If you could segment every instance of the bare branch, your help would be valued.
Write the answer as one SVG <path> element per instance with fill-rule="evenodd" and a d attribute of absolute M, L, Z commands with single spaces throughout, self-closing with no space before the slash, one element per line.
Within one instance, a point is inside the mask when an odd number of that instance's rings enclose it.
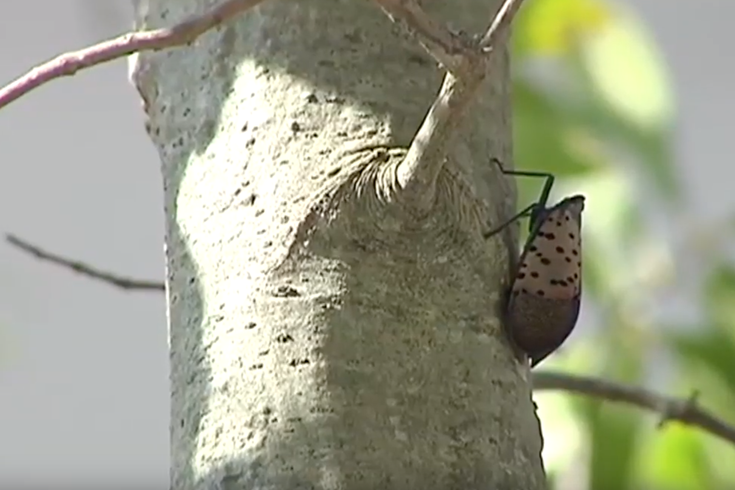
<path fill-rule="evenodd" d="M 467 82 L 456 78 L 450 73 L 446 73 L 439 95 L 433 104 L 413 140 L 404 159 L 398 167 L 398 179 L 411 200 L 420 208 L 430 205 L 433 200 L 435 182 L 446 160 L 449 144 L 457 130 L 466 109 L 484 78 L 472 77 Z"/>
<path fill-rule="evenodd" d="M 560 390 L 589 396 L 615 402 L 625 403 L 656 412 L 661 416 L 659 427 L 671 420 L 676 420 L 686 424 L 698 427 L 735 445 L 735 428 L 698 406 L 696 392 L 686 400 L 657 394 L 642 388 L 626 386 L 613 382 L 595 378 L 548 371 L 533 372 L 533 391 L 552 390 Z M 96 268 L 79 261 L 48 252 L 43 249 L 13 235 L 7 234 L 6 239 L 10 244 L 39 259 L 59 265 L 87 277 L 127 290 L 147 290 L 164 291 L 164 284 L 160 282 L 126 278 Z"/>
<path fill-rule="evenodd" d="M 454 35 L 447 29 L 437 23 L 424 12 L 415 0 L 374 0 L 389 16 L 393 21 L 404 25 L 408 30 L 435 60 L 456 76 L 460 76 L 467 55 L 472 53 L 471 47 L 465 44 L 459 37 Z"/>
<path fill-rule="evenodd" d="M 416 36 L 427 51 L 448 70 L 443 82 L 441 90 L 413 140 L 405 157 L 398 169 L 397 176 L 408 202 L 421 209 L 425 209 L 433 200 L 435 182 L 445 162 L 450 143 L 473 96 L 486 77 L 493 44 L 499 39 L 499 35 L 512 21 L 523 0 L 504 0 L 489 27 L 479 43 L 462 42 L 460 38 L 435 22 L 423 11 L 416 0 L 373 0 L 396 22 L 401 22 Z"/>
<path fill-rule="evenodd" d="M 22 239 L 11 234 L 6 234 L 6 239 L 8 243 L 33 256 L 40 260 L 49 262 L 61 266 L 81 275 L 127 290 L 146 290 L 165 291 L 165 286 L 162 282 L 136 279 L 122 277 L 109 272 L 103 271 L 77 260 L 71 259 L 49 252 Z"/>
<path fill-rule="evenodd" d="M 587 395 L 609 401 L 625 403 L 657 412 L 661 417 L 659 427 L 671 420 L 676 420 L 686 424 L 698 427 L 735 445 L 735 428 L 700 407 L 697 402 L 697 392 L 687 399 L 681 399 L 660 395 L 638 387 L 626 386 L 609 381 L 588 377 L 579 376 L 547 371 L 533 372 L 533 386 L 535 391 L 546 390 L 562 390 L 574 393 Z"/>
<path fill-rule="evenodd" d="M 75 52 L 68 52 L 32 69 L 24 75 L 0 89 L 0 108 L 6 106 L 32 90 L 56 78 L 73 75 L 78 71 L 141 51 L 161 49 L 188 44 L 207 31 L 229 20 L 264 1 L 262 0 L 228 0 L 199 15 L 190 18 L 172 27 L 146 31 L 133 32 L 105 41 Z"/>
<path fill-rule="evenodd" d="M 522 4 L 522 0 L 507 0 L 504 1 L 479 44 L 480 48 L 484 51 L 489 52 L 497 41 L 499 34 L 510 25 L 517 12 Z"/>

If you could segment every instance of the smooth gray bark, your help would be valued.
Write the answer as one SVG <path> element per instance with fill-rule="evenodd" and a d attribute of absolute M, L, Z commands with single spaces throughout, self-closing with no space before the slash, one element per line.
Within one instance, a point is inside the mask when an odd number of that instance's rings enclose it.
<path fill-rule="evenodd" d="M 501 332 L 495 311 L 507 271 L 507 246 L 500 240 L 483 241 L 480 233 L 509 211 L 513 191 L 488 162 L 491 155 L 510 161 L 511 139 L 508 61 L 506 50 L 497 49 L 493 74 L 482 89 L 440 175 L 432 212 L 418 217 L 400 203 L 395 168 L 440 87 L 442 72 L 372 2 L 349 0 L 272 0 L 185 48 L 137 56 L 133 78 L 144 101 L 148 130 L 160 153 L 165 192 L 167 285 L 171 359 L 171 486 L 175 489 L 545 489 L 539 427 L 531 400 L 527 369 L 516 362 Z M 432 15 L 468 32 L 479 32 L 489 21 L 496 2 L 457 0 L 450 2 L 425 2 Z M 167 26 L 212 4 L 204 0 L 143 0 L 137 8 L 140 28 Z"/>

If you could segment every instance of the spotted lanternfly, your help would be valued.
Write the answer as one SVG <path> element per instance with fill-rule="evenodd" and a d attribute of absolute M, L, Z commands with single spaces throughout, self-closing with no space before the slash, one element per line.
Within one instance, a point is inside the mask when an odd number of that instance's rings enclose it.
<path fill-rule="evenodd" d="M 505 170 L 499 160 L 493 159 L 505 175 L 546 178 L 545 183 L 538 201 L 532 204 L 499 227 L 485 234 L 486 238 L 493 235 L 520 218 L 529 217 L 529 234 L 515 270 L 503 313 L 505 328 L 515 347 L 519 348 L 531 359 L 531 367 L 535 366 L 560 346 L 572 331 L 576 323 L 580 309 L 582 261 L 581 252 L 581 215 L 584 208 L 585 196 L 575 195 L 562 200 L 550 208 L 546 206 L 555 177 L 549 173 Z"/>

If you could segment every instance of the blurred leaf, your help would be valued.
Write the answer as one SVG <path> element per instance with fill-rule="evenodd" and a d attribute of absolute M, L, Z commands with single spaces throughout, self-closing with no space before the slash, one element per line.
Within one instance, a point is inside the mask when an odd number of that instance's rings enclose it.
<path fill-rule="evenodd" d="M 596 490 L 617 490 L 629 488 L 635 463 L 636 450 L 641 419 L 640 413 L 635 409 L 596 398 L 577 397 L 573 405 L 587 426 L 589 432 L 591 456 L 588 488 Z M 641 378 L 643 367 L 642 356 L 627 349 L 620 348 L 622 340 L 613 336 L 607 348 L 617 354 L 608 359 L 601 374 L 604 378 L 633 383 Z"/>
<path fill-rule="evenodd" d="M 587 197 L 583 218 L 584 230 L 583 273 L 585 288 L 590 287 L 590 291 L 609 300 L 629 282 L 637 270 L 629 266 L 635 253 L 631 246 L 643 228 L 641 217 L 635 203 L 628 177 L 620 168 L 607 167 L 578 179 L 573 179 L 560 186 L 564 192 L 570 194 L 581 192 Z"/>
<path fill-rule="evenodd" d="M 673 133 L 675 113 L 674 95 L 664 61 L 649 33 L 633 13 L 619 3 L 599 0 L 536 0 L 527 4 L 516 19 L 513 36 L 515 165 L 520 169 L 547 171 L 559 177 L 552 198 L 581 191 L 588 199 L 584 217 L 584 279 L 585 299 L 598 309 L 602 328 L 570 356 L 556 358 L 563 363 L 582 362 L 585 369 L 599 370 L 602 376 L 638 383 L 652 362 L 650 339 L 657 338 L 647 324 L 652 317 L 642 299 L 650 288 L 666 284 L 667 272 L 676 261 L 670 244 L 646 228 L 639 203 L 634 199 L 633 185 L 644 177 L 652 182 L 639 187 L 655 189 L 655 199 L 664 199 L 669 213 L 678 203 L 683 189 L 674 164 Z M 670 423 L 664 431 L 639 431 L 642 421 L 650 429 L 650 415 L 644 418 L 638 410 L 580 397 L 571 397 L 576 426 L 570 426 L 568 416 L 544 414 L 544 430 L 556 448 L 543 450 L 552 474 L 562 477 L 565 468 L 582 465 L 592 490 L 645 488 L 665 490 L 704 488 L 731 488 L 735 478 L 735 449 L 694 429 Z M 701 300 L 706 309 L 707 321 L 686 333 L 656 325 L 683 370 L 674 380 L 702 389 L 702 402 L 717 407 L 732 420 L 735 391 L 735 267 L 718 265 L 708 278 Z M 536 200 L 543 182 L 536 179 L 519 179 L 519 207 Z M 590 467 L 578 457 L 589 439 Z M 724 458 L 728 451 L 730 468 L 717 463 Z M 707 265 L 717 260 L 707 255 Z M 657 364 L 656 376 L 664 374 Z"/>
<path fill-rule="evenodd" d="M 671 329 L 662 330 L 664 337 L 674 348 L 677 353 L 687 359 L 706 366 L 719 376 L 723 382 L 727 385 L 729 390 L 735 393 L 735 377 L 731 374 L 735 373 L 735 346 L 727 333 L 714 327 L 703 332 L 691 333 L 676 332 Z"/>
<path fill-rule="evenodd" d="M 584 214 L 584 221 L 585 231 L 599 246 L 603 248 L 602 253 L 605 257 L 614 252 L 614 249 L 633 234 L 640 231 L 640 216 L 634 203 L 633 190 L 627 175 L 620 168 L 609 167 L 567 183 L 564 190 L 569 193 L 584 191 L 587 197 Z"/>
<path fill-rule="evenodd" d="M 590 171 L 590 162 L 579 153 L 573 151 L 568 134 L 572 129 L 570 120 L 565 112 L 554 106 L 550 98 L 531 85 L 521 80 L 516 80 L 513 89 L 513 113 L 515 146 L 514 147 L 516 168 L 553 172 L 558 176 L 577 175 Z"/>
<path fill-rule="evenodd" d="M 683 397 L 692 392 L 694 387 L 701 394 L 697 400 L 699 406 L 720 418 L 726 423 L 735 424 L 735 414 L 732 409 L 735 404 L 735 393 L 729 386 L 729 376 L 725 377 L 711 368 L 709 364 L 701 361 L 699 357 L 691 357 L 681 356 L 678 372 L 675 377 L 675 383 L 668 391 Z M 729 442 L 723 440 L 701 429 L 693 427 L 680 427 L 684 430 L 688 430 L 697 436 L 701 443 L 702 451 L 707 460 L 711 484 L 698 487 L 700 488 L 726 489 L 735 488 L 735 447 Z"/>
<path fill-rule="evenodd" d="M 720 264 L 707 279 L 704 287 L 702 300 L 705 306 L 705 314 L 708 320 L 707 328 L 698 327 L 686 329 L 680 328 L 672 328 L 662 329 L 663 337 L 674 349 L 676 353 L 693 366 L 699 364 L 706 367 L 719 377 L 731 393 L 735 394 L 735 324 L 735 306 L 733 302 L 735 295 L 735 271 L 730 265 Z"/>
<path fill-rule="evenodd" d="M 514 86 L 514 159 L 516 168 L 550 173 L 559 178 L 585 175 L 599 167 L 600 157 L 580 145 L 581 138 L 573 121 L 566 117 L 566 113 L 555 106 L 551 99 L 537 89 L 521 80 L 517 80 Z M 541 179 L 522 178 L 517 180 L 519 192 L 519 208 L 537 200 L 543 183 Z"/>
<path fill-rule="evenodd" d="M 674 99 L 663 59 L 646 29 L 630 11 L 617 4 L 613 7 L 598 0 L 536 0 L 522 9 L 518 24 L 514 25 L 514 56 L 516 60 L 528 54 L 553 54 L 565 62 L 571 76 L 565 85 L 568 93 L 534 94 L 545 99 L 544 115 L 536 123 L 550 133 L 544 136 L 540 130 L 528 131 L 528 138 L 521 129 L 522 120 L 516 125 L 517 141 L 522 144 L 540 145 L 537 154 L 543 155 L 549 148 L 548 139 L 555 140 L 557 150 L 575 131 L 586 140 L 615 145 L 618 156 L 621 149 L 630 151 L 634 160 L 646 170 L 663 196 L 672 201 L 682 194 L 673 164 L 673 135 Z M 526 94 L 520 94 L 513 99 L 515 112 Z M 537 116 L 532 110 L 540 105 L 534 102 L 530 107 L 530 118 Z M 514 90 L 525 89 L 517 79 Z M 551 153 L 553 162 L 559 159 Z M 548 89 L 551 84 L 542 82 Z M 573 32 L 584 35 L 572 36 Z"/>
<path fill-rule="evenodd" d="M 591 446 L 591 458 L 588 488 L 596 490 L 618 490 L 629 488 L 635 463 L 637 434 L 640 426 L 640 418 L 629 409 L 623 409 L 619 406 L 608 405 L 602 400 L 583 399 L 578 403 L 582 416 L 588 427 Z"/>
<path fill-rule="evenodd" d="M 619 114 L 625 119 L 639 125 L 641 129 L 659 128 L 668 125 L 671 120 L 673 109 L 673 96 L 662 58 L 648 32 L 636 17 L 619 6 L 619 13 L 599 31 L 597 36 L 582 45 L 581 53 L 583 61 L 593 86 L 601 98 L 607 101 L 609 109 Z"/>
<path fill-rule="evenodd" d="M 586 79 L 591 101 L 581 107 L 582 116 L 589 120 L 599 131 L 636 152 L 640 163 L 647 167 L 663 195 L 669 199 L 680 195 L 680 188 L 672 163 L 671 145 L 674 110 L 673 94 L 663 60 L 648 32 L 635 16 L 618 6 L 619 13 L 600 30 L 599 34 L 582 45 L 578 57 L 571 58 L 572 66 L 578 66 L 581 78 Z"/>
<path fill-rule="evenodd" d="M 514 23 L 513 48 L 516 55 L 522 56 L 528 54 L 560 54 L 569 51 L 577 39 L 586 37 L 598 31 L 609 19 L 611 15 L 608 4 L 599 0 L 535 0 L 525 4 L 524 8 L 520 11 Z"/>
<path fill-rule="evenodd" d="M 735 338 L 735 296 L 735 270 L 730 264 L 717 264 L 707 279 L 703 293 L 703 301 L 706 314 L 711 322 L 720 328 L 724 328 L 731 338 Z"/>
<path fill-rule="evenodd" d="M 609 292 L 609 284 L 607 280 L 610 274 L 608 264 L 603 260 L 598 260 L 598 255 L 589 252 L 586 246 L 583 252 L 583 295 L 590 294 L 596 298 Z"/>
<path fill-rule="evenodd" d="M 661 429 L 652 431 L 643 441 L 638 462 L 638 471 L 642 482 L 646 484 L 648 488 L 664 488 L 668 490 L 698 490 L 708 488 L 715 488 L 711 472 L 700 434 L 694 429 L 672 422 Z"/>
<path fill-rule="evenodd" d="M 605 102 L 594 97 L 585 104 L 575 105 L 569 104 L 569 110 L 577 112 L 575 117 L 591 131 L 611 144 L 618 150 L 627 150 L 633 152 L 632 159 L 649 173 L 658 189 L 672 203 L 681 193 L 680 185 L 675 173 L 673 145 L 673 135 L 669 126 L 660 128 L 642 129 L 632 122 L 609 110 Z"/>

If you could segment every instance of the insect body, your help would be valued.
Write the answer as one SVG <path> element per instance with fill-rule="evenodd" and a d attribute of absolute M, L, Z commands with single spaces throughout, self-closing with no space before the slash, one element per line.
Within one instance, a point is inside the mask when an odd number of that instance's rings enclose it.
<path fill-rule="evenodd" d="M 575 195 L 564 199 L 552 207 L 546 206 L 554 179 L 553 175 L 539 172 L 521 172 L 507 171 L 495 160 L 504 174 L 517 176 L 544 177 L 546 181 L 538 202 L 532 204 L 502 225 L 485 235 L 487 237 L 503 229 L 517 219 L 529 216 L 529 234 L 518 262 L 503 313 L 505 328 L 514 345 L 523 350 L 531 360 L 531 367 L 535 366 L 560 346 L 572 331 L 576 323 L 580 309 L 582 260 L 581 253 L 581 215 L 584 208 L 585 198 L 581 195 Z"/>

